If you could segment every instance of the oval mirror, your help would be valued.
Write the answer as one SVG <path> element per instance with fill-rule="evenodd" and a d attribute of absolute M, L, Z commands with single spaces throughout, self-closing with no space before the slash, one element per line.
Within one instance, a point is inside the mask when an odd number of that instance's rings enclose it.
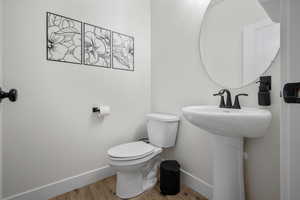
<path fill-rule="evenodd" d="M 209 76 L 220 86 L 228 88 L 239 88 L 255 81 L 269 68 L 276 57 L 280 47 L 280 25 L 273 22 L 257 0 L 211 0 L 206 12 L 201 26 L 200 37 L 200 45 L 201 59 Z"/>

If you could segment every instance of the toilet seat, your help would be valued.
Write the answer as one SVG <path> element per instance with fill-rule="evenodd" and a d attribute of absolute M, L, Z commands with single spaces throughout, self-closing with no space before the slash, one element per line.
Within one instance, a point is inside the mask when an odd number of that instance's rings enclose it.
<path fill-rule="evenodd" d="M 151 145 L 141 141 L 137 141 L 139 142 L 132 142 L 124 144 L 119 145 L 111 148 L 107 152 L 111 160 L 125 161 L 134 160 L 146 157 L 154 152 L 155 148 L 155 147 Z"/>
<path fill-rule="evenodd" d="M 109 155 L 109 164 L 116 167 L 116 166 L 121 167 L 127 167 L 131 170 L 133 166 L 142 165 L 155 157 L 161 154 L 162 150 L 162 148 L 156 147 L 154 147 L 154 151 L 146 156 L 135 159 L 129 158 L 126 161 L 126 158 L 123 158 L 123 159 L 111 157 Z"/>

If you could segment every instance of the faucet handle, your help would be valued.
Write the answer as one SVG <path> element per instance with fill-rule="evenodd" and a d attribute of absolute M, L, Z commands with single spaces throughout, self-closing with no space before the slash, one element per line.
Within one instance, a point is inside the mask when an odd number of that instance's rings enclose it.
<path fill-rule="evenodd" d="M 225 104 L 224 95 L 223 97 L 224 91 L 222 90 L 220 90 L 219 93 L 213 94 L 213 96 L 221 96 L 221 98 L 219 106 L 221 108 L 225 108 L 226 107 Z"/>
<path fill-rule="evenodd" d="M 241 94 L 237 94 L 235 97 L 234 105 L 231 107 L 234 109 L 241 109 L 241 107 L 239 101 L 239 96 L 248 96 L 248 94 L 244 93 L 239 93 Z"/>
<path fill-rule="evenodd" d="M 226 92 L 224 91 L 226 90 L 222 89 L 217 93 L 213 94 L 213 96 L 221 96 Z"/>

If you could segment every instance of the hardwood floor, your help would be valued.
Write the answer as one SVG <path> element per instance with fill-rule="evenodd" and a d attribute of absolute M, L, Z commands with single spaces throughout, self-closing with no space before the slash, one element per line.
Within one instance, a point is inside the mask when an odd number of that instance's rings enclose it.
<path fill-rule="evenodd" d="M 116 177 L 114 176 L 103 180 L 76 190 L 69 192 L 51 199 L 49 200 L 120 200 L 115 193 L 115 189 Z M 157 184 L 154 188 L 148 191 L 137 197 L 130 199 L 133 200 L 207 200 L 206 198 L 188 188 L 183 186 L 180 193 L 174 196 L 164 196 L 160 194 L 159 186 Z"/>

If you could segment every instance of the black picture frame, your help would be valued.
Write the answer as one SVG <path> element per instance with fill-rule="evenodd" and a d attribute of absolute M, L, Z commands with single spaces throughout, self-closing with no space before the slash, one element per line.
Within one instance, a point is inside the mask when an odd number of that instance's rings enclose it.
<path fill-rule="evenodd" d="M 106 68 L 112 68 L 112 31 L 106 28 L 105 28 L 98 26 L 87 23 L 83 23 L 83 30 L 82 47 L 82 52 L 83 64 L 89 66 L 99 67 Z M 96 29 L 103 30 L 109 32 L 109 64 L 108 66 L 100 65 L 95 64 L 87 63 L 86 58 L 86 26 L 94 27 Z M 102 40 L 101 42 L 103 42 Z"/>
<path fill-rule="evenodd" d="M 77 20 L 57 14 L 50 12 L 46 12 L 46 59 L 49 61 L 61 62 L 65 63 L 78 64 L 82 64 L 82 28 L 83 24 L 81 21 Z M 54 42 L 53 39 L 49 39 L 49 30 L 50 26 L 49 25 L 49 21 L 50 15 L 52 15 L 68 20 L 72 22 L 79 23 L 80 25 L 80 30 L 78 30 L 80 37 L 79 41 L 80 47 L 80 55 L 77 62 L 63 59 L 55 59 L 50 57 L 49 55 L 50 53 L 48 52 L 52 50 L 50 49 L 55 47 L 52 46 Z M 66 41 L 69 39 L 64 39 L 64 44 L 62 44 L 58 42 L 57 41 L 57 46 L 59 43 L 61 48 L 67 48 L 67 42 L 71 47 L 71 41 Z M 70 37 L 72 36 L 67 36 L 67 34 L 73 34 L 71 33 L 67 33 L 66 31 L 64 38 Z M 63 34 L 58 31 L 57 34 Z M 71 27 L 64 27 L 66 28 L 70 28 L 71 30 Z M 75 61 L 76 59 L 76 58 L 73 54 Z M 66 50 L 69 51 L 70 51 L 70 49 Z M 65 56 L 66 58 L 66 54 L 65 52 Z M 74 39 L 73 43 L 75 41 Z M 75 51 L 75 49 L 72 50 Z M 76 34 L 78 33 L 73 33 Z"/>
<path fill-rule="evenodd" d="M 131 71 L 135 71 L 135 45 L 135 38 L 132 36 L 121 33 L 114 31 L 112 31 L 112 69 L 120 70 Z M 120 68 L 122 67 L 116 67 L 115 64 L 115 60 L 114 58 L 118 56 L 116 52 L 116 48 L 117 48 L 115 44 L 115 39 L 114 35 L 118 35 L 129 39 L 132 41 L 132 47 L 129 47 L 132 52 L 132 54 L 129 52 L 131 54 L 132 58 L 131 63 L 125 63 L 131 65 L 130 67 L 126 69 L 126 67 Z M 129 48 L 127 47 L 118 47 L 121 48 Z"/>

